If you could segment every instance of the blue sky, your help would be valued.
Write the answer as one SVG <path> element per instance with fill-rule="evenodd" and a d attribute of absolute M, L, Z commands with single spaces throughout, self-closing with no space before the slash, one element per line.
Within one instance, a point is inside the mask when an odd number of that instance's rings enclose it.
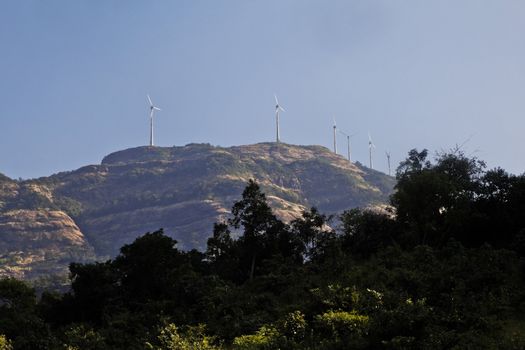
<path fill-rule="evenodd" d="M 99 162 L 107 153 L 148 143 L 148 119 L 147 92 L 162 110 L 156 120 L 156 144 L 166 146 L 203 142 L 224 146 L 274 141 L 274 92 L 286 109 L 281 118 L 281 139 L 287 143 L 331 145 L 332 120 L 335 116 L 339 127 L 349 133 L 357 133 L 353 139 L 354 159 L 367 163 L 368 130 L 376 143 L 375 161 L 377 169 L 386 171 L 385 149 L 391 152 L 396 165 L 413 148 L 441 151 L 465 142 L 464 151 L 485 160 L 489 167 L 500 166 L 513 173 L 525 172 L 525 117 L 525 1 L 437 0 L 329 0 L 119 1 L 103 0 L 2 1 L 0 12 L 0 172 L 12 177 L 32 178 Z M 340 137 L 341 154 L 345 145 Z"/>

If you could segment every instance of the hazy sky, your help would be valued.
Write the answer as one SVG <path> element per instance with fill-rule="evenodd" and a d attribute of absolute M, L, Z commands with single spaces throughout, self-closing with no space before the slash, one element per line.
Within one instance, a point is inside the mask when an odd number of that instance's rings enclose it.
<path fill-rule="evenodd" d="M 396 165 L 411 148 L 427 148 L 432 151 L 446 150 L 469 139 L 464 150 L 486 161 L 490 167 L 500 166 L 515 174 L 525 172 L 525 1 L 439 0 L 319 0 L 195 1 L 25 0 L 2 2 L 0 10 L 0 172 L 12 177 L 34 178 L 99 162 L 107 153 L 149 143 L 147 92 L 162 110 L 156 120 L 156 143 L 162 146 L 183 145 L 197 141 L 226 146 L 275 140 L 274 91 L 287 111 L 281 117 L 281 138 L 286 143 L 332 145 L 332 120 L 334 116 L 341 130 L 357 134 L 353 139 L 354 159 L 367 163 L 369 130 L 376 145 L 375 160 L 378 170 L 386 170 L 385 150 L 389 150 Z M 347 146 L 340 137 L 340 153 Z"/>

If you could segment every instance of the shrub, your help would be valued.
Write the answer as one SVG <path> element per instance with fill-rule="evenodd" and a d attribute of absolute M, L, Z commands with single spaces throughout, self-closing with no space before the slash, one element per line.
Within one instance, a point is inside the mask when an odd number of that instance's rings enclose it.
<path fill-rule="evenodd" d="M 276 328 L 272 326 L 263 326 L 253 335 L 245 335 L 235 338 L 233 342 L 234 349 L 239 350 L 253 350 L 274 349 L 278 339 L 279 339 L 280 335 Z"/>
<path fill-rule="evenodd" d="M 299 341 L 305 338 L 307 323 L 302 312 L 298 311 L 293 312 L 288 314 L 284 319 L 279 322 L 279 329 L 283 336 L 285 336 L 288 340 Z"/>
<path fill-rule="evenodd" d="M 184 327 L 186 328 L 184 332 L 180 332 L 178 327 L 174 324 L 169 324 L 161 330 L 158 339 L 160 343 L 160 347 L 156 348 L 158 350 L 219 350 L 220 348 L 213 345 L 215 338 L 205 335 L 205 329 L 204 325 L 192 326 Z M 147 343 L 150 349 L 154 349 L 154 347 Z"/>
<path fill-rule="evenodd" d="M 369 324 L 369 316 L 361 315 L 354 311 L 350 312 L 342 311 L 329 311 L 321 315 L 316 316 L 316 321 L 321 343 L 325 345 L 325 348 L 341 349 L 345 348 L 360 349 L 366 346 L 365 338 L 368 334 Z"/>
<path fill-rule="evenodd" d="M 63 333 L 67 339 L 67 344 L 65 344 L 66 350 L 102 350 L 106 348 L 105 344 L 104 339 L 100 334 L 91 328 L 87 326 L 81 324 L 79 325 L 72 326 Z"/>
<path fill-rule="evenodd" d="M 4 335 L 0 335 L 0 350 L 11 350 L 13 349 L 11 343 Z"/>

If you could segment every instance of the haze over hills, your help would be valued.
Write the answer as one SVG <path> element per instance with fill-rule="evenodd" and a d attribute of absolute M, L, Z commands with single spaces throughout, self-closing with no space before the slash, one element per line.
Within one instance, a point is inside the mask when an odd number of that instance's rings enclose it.
<path fill-rule="evenodd" d="M 238 199 L 248 180 L 254 178 L 259 182 L 276 214 L 286 221 L 298 217 L 304 208 L 314 206 L 328 215 L 351 208 L 386 204 L 394 186 L 394 178 L 360 165 L 353 163 L 321 146 L 298 146 L 280 143 L 261 143 L 227 148 L 201 144 L 191 144 L 181 147 L 138 147 L 116 152 L 105 157 L 99 165 L 89 165 L 76 170 L 31 180 L 17 181 L 0 176 L 0 274 L 26 278 L 32 278 L 44 274 L 65 272 L 70 261 L 86 261 L 114 256 L 122 245 L 132 242 L 139 235 L 162 228 L 179 241 L 179 247 L 186 249 L 205 249 L 207 238 L 211 235 L 213 223 L 227 218 L 232 204 Z"/>

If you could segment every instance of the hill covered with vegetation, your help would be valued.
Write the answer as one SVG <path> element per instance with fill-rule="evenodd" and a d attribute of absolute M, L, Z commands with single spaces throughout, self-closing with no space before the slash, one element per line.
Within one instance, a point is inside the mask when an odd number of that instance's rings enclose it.
<path fill-rule="evenodd" d="M 161 231 L 148 233 L 123 246 L 115 259 L 97 263 L 75 263 L 70 266 L 71 291 L 61 294 L 45 292 L 37 302 L 33 290 L 24 283 L 13 279 L 0 280 L 0 345 L 17 349 L 151 349 L 162 350 L 191 349 L 215 350 L 310 349 L 523 349 L 525 345 L 525 217 L 525 176 L 513 176 L 500 169 L 486 171 L 483 163 L 458 153 L 442 154 L 433 163 L 427 160 L 427 152 L 413 150 L 398 169 L 396 190 L 392 197 L 392 212 L 357 209 L 345 211 L 340 218 L 341 225 L 332 229 L 329 218 L 314 208 L 306 209 L 300 217 L 286 224 L 275 215 L 259 184 L 250 180 L 238 199 L 232 204 L 230 220 L 217 222 L 204 252 L 180 250 L 175 240 Z"/>
<path fill-rule="evenodd" d="M 3 264 L 0 268 L 0 274 L 24 278 L 32 278 L 53 273 L 67 272 L 67 264 L 72 261 L 92 261 L 97 257 L 104 259 L 115 256 L 121 247 L 146 232 L 164 228 L 166 233 L 178 240 L 180 248 L 205 250 L 207 238 L 211 235 L 214 222 L 227 219 L 233 202 L 238 198 L 249 179 L 257 179 L 277 217 L 288 222 L 300 216 L 303 209 L 314 206 L 327 213 L 339 213 L 349 208 L 386 205 L 395 183 L 394 178 L 349 161 L 321 146 L 298 146 L 279 143 L 259 144 L 224 148 L 203 144 L 192 144 L 182 147 L 137 147 L 113 153 L 105 157 L 99 165 L 91 165 L 72 171 L 32 180 L 16 181 L 0 176 L 0 258 Z"/>

